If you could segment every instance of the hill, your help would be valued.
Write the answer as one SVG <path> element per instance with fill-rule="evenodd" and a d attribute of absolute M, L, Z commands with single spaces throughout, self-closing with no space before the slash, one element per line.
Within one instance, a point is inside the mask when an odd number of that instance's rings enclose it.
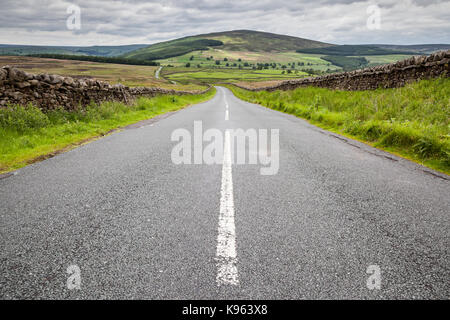
<path fill-rule="evenodd" d="M 318 54 L 324 55 L 343 56 L 366 56 L 381 55 L 404 54 L 418 54 L 412 50 L 397 50 L 394 48 L 383 48 L 377 45 L 333 45 L 333 46 L 314 48 L 304 48 L 296 50 L 301 53 Z"/>
<path fill-rule="evenodd" d="M 400 51 L 406 51 L 413 52 L 416 54 L 430 54 L 437 51 L 446 50 L 450 50 L 450 44 L 428 44 L 408 45 L 392 45 L 378 44 L 372 46 L 376 46 L 380 48 L 393 50 Z"/>
<path fill-rule="evenodd" d="M 141 59 L 146 60 L 164 59 L 181 55 L 200 50 L 208 50 L 211 46 L 218 50 L 233 51 L 258 52 L 286 52 L 304 48 L 318 48 L 331 45 L 325 43 L 301 38 L 270 33 L 246 30 L 231 31 L 196 35 L 159 43 L 151 45 L 145 48 L 141 48 L 135 51 L 129 52 L 124 55 L 125 58 Z"/>
<path fill-rule="evenodd" d="M 180 39 L 158 43 L 150 46 L 133 51 L 128 53 L 123 56 L 125 58 L 139 60 L 152 60 L 163 59 L 182 55 L 193 51 L 200 50 L 207 50 L 212 47 L 220 46 L 224 44 L 220 41 L 195 37 L 187 37 Z"/>
<path fill-rule="evenodd" d="M 79 46 L 45 46 L 23 45 L 14 45 L 0 44 L 0 55 L 20 55 L 43 54 L 56 54 L 79 55 L 111 57 L 122 55 L 128 52 L 134 51 L 140 48 L 149 46 L 146 44 L 140 44 L 117 46 L 91 46 L 85 47 Z"/>
<path fill-rule="evenodd" d="M 279 52 L 294 51 L 300 49 L 325 47 L 332 45 L 321 42 L 297 37 L 264 32 L 248 30 L 235 30 L 233 31 L 220 32 L 198 35 L 197 37 L 222 41 L 224 43 L 222 49 L 226 50 L 239 51 L 262 52 Z"/>

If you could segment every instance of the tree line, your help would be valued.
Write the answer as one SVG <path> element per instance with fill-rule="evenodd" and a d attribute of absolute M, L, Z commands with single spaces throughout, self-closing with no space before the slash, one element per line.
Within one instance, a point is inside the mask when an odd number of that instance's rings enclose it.
<path fill-rule="evenodd" d="M 42 58 L 61 59 L 68 60 L 87 61 L 92 62 L 109 63 L 131 65 L 159 66 L 160 64 L 158 62 L 133 59 L 118 57 L 113 57 L 91 56 L 78 55 L 58 54 L 32 54 L 27 56 Z"/>

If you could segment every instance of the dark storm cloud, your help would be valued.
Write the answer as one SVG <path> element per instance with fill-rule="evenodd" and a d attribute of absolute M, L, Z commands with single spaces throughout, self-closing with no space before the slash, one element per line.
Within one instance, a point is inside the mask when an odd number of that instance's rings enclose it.
<path fill-rule="evenodd" d="M 339 1 L 323 0 L 310 1 L 304 0 L 242 0 L 238 1 L 198 0 L 168 0 L 164 1 L 118 0 L 113 1 L 99 0 L 2 0 L 0 19 L 0 43 L 48 44 L 71 45 L 150 43 L 194 34 L 237 29 L 250 29 L 291 35 L 335 43 L 411 43 L 450 42 L 450 0 L 378 0 L 363 1 L 343 0 Z M 70 4 L 77 4 L 81 9 L 81 28 L 78 32 L 66 29 L 67 9 Z M 368 5 L 378 5 L 381 10 L 381 30 L 369 30 L 366 26 Z"/>

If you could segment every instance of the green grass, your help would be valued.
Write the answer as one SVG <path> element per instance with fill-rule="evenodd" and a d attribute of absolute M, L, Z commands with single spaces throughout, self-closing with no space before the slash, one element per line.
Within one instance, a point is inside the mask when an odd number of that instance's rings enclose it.
<path fill-rule="evenodd" d="M 289 91 L 261 92 L 253 92 L 229 86 L 236 96 L 247 101 L 260 104 L 273 109 L 292 114 L 307 119 L 312 123 L 329 130 L 349 136 L 410 159 L 450 175 L 450 78 L 445 78 L 430 80 L 424 80 L 395 89 L 380 89 L 372 91 L 362 91 L 352 92 L 310 87 Z"/>
<path fill-rule="evenodd" d="M 25 106 L 10 106 L 0 110 L 0 173 L 10 171 L 24 166 L 48 155 L 59 151 L 69 149 L 86 141 L 103 135 L 112 130 L 171 111 L 177 110 L 186 106 L 208 100 L 214 96 L 215 88 L 202 95 L 184 95 L 180 96 L 168 95 L 163 95 L 150 98 L 138 98 L 134 104 L 128 106 L 119 102 L 105 102 L 98 106 L 93 104 L 85 109 L 71 112 L 60 109 L 44 113 L 38 108 L 31 105 Z"/>

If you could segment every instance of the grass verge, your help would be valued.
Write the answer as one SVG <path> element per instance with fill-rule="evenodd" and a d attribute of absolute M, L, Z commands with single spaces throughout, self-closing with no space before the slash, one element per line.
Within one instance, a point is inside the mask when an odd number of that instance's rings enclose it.
<path fill-rule="evenodd" d="M 204 94 L 198 95 L 163 95 L 150 98 L 138 98 L 133 105 L 128 105 L 118 102 L 106 102 L 99 105 L 91 105 L 84 109 L 69 112 L 63 109 L 58 109 L 44 113 L 38 108 L 31 105 L 25 106 L 10 106 L 0 110 L 0 173 L 5 173 L 46 158 L 62 151 L 68 150 L 87 141 L 104 135 L 115 129 L 168 112 L 177 110 L 187 106 L 205 101 L 213 97 L 215 93 L 215 87 Z"/>
<path fill-rule="evenodd" d="M 322 128 L 363 141 L 373 146 L 386 150 L 450 175 L 450 78 L 439 78 L 441 79 L 425 80 L 409 84 L 404 87 L 395 89 L 381 89 L 370 91 L 342 91 L 311 87 L 298 89 L 290 91 L 258 92 L 249 91 L 232 86 L 228 86 L 236 96 L 244 100 L 301 117 Z"/>

